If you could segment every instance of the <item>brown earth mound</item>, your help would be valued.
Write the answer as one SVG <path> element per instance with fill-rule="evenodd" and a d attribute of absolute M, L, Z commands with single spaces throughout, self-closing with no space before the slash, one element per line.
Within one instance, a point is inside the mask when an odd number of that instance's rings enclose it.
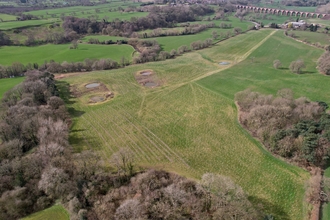
<path fill-rule="evenodd" d="M 139 84 L 146 87 L 151 88 L 157 87 L 161 85 L 160 80 L 159 81 L 154 71 L 149 69 L 148 70 L 144 70 L 140 71 L 135 74 L 135 78 Z"/>

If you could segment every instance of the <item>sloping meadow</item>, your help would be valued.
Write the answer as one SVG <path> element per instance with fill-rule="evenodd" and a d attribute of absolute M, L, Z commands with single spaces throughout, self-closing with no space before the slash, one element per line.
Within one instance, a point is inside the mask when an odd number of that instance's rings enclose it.
<path fill-rule="evenodd" d="M 58 84 L 63 96 L 68 97 L 70 86 L 78 86 L 93 82 L 101 82 L 117 95 L 111 102 L 92 106 L 85 102 L 84 97 L 72 98 L 66 101 L 74 118 L 70 136 L 70 141 L 77 151 L 87 149 L 93 149 L 108 158 L 121 147 L 130 148 L 135 154 L 140 165 L 161 168 L 179 173 L 199 180 L 204 173 L 211 172 L 229 176 L 247 192 L 254 205 L 262 204 L 265 212 L 273 214 L 280 219 L 303 219 L 308 211 L 304 201 L 305 185 L 309 177 L 307 172 L 272 156 L 238 124 L 234 96 L 236 92 L 249 88 L 266 93 L 273 93 L 282 88 L 291 88 L 297 96 L 306 96 L 313 100 L 325 100 L 330 95 L 326 90 L 329 79 L 315 71 L 315 62 L 323 51 L 299 43 L 285 37 L 282 31 L 278 31 L 262 44 L 254 47 L 273 32 L 269 30 L 250 32 L 220 43 L 214 47 L 196 52 L 189 53 L 172 60 L 136 65 L 117 70 L 97 72 L 61 79 Z M 307 67 L 302 75 L 291 74 L 287 69 L 273 70 L 272 61 L 279 58 L 285 68 L 293 60 L 304 59 Z M 151 70 L 162 83 L 159 87 L 147 88 L 139 84 L 134 77 L 136 73 L 146 69 Z M 224 60 L 230 62 L 234 66 L 220 66 L 218 63 Z"/>

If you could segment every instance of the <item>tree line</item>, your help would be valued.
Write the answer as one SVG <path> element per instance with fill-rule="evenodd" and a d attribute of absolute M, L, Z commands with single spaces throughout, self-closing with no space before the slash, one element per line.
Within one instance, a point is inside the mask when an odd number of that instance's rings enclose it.
<path fill-rule="evenodd" d="M 202 5 L 194 5 L 189 7 L 183 6 L 174 7 L 166 6 L 162 7 L 152 6 L 148 15 L 145 17 L 138 18 L 134 17 L 129 21 L 123 21 L 116 19 L 111 22 L 104 21 L 100 22 L 93 20 L 94 21 L 84 18 L 78 18 L 70 16 L 64 18 L 63 27 L 66 32 L 74 31 L 78 34 L 84 34 L 101 33 L 108 34 L 114 36 L 122 36 L 129 37 L 133 32 L 137 32 L 143 30 L 161 28 L 166 28 L 173 27 L 176 23 L 196 21 L 199 16 L 203 16 L 215 12 L 211 7 Z"/>
<path fill-rule="evenodd" d="M 19 219 L 29 214 L 46 208 L 58 201 L 62 203 L 70 213 L 70 219 L 76 220 L 81 219 L 178 219 L 186 218 L 193 219 L 207 218 L 212 219 L 227 219 L 233 216 L 237 219 L 260 219 L 263 215 L 263 211 L 252 206 L 243 190 L 229 178 L 214 174 L 204 174 L 200 184 L 177 175 L 163 171 L 138 169 L 135 163 L 134 154 L 128 149 L 123 148 L 113 154 L 110 160 L 104 161 L 97 152 L 83 151 L 75 154 L 68 141 L 69 128 L 71 121 L 63 100 L 58 96 L 60 87 L 61 91 L 66 89 L 65 85 L 56 85 L 52 74 L 35 70 L 27 72 L 25 81 L 5 94 L 1 104 L 2 109 L 0 125 L 0 197 L 0 219 Z"/>

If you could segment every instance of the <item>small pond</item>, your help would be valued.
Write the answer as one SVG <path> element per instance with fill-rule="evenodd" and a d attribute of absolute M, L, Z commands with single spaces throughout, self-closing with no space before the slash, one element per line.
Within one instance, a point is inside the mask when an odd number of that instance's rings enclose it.
<path fill-rule="evenodd" d="M 144 76 L 148 76 L 152 74 L 150 71 L 145 71 L 147 72 L 141 72 L 140 75 Z"/>
<path fill-rule="evenodd" d="M 100 83 L 89 83 L 91 84 L 87 84 L 85 87 L 89 89 L 91 88 L 95 88 L 100 86 Z"/>
<path fill-rule="evenodd" d="M 231 62 L 227 62 L 223 61 L 224 62 L 220 62 L 219 65 L 229 65 L 230 63 Z"/>

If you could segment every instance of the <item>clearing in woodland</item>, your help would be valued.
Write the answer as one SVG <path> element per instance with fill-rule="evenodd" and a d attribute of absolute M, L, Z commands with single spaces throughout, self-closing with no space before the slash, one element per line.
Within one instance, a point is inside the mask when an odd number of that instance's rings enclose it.
<path fill-rule="evenodd" d="M 261 30 L 249 32 L 219 43 L 211 48 L 185 54 L 172 60 L 130 66 L 116 70 L 96 72 L 65 78 L 57 83 L 64 98 L 69 96 L 69 86 L 82 86 L 89 83 L 98 82 L 105 84 L 109 90 L 115 92 L 115 98 L 109 102 L 90 106 L 87 101 L 92 92 L 76 97 L 72 97 L 66 102 L 73 117 L 73 124 L 70 134 L 70 141 L 76 150 L 93 149 L 108 158 L 120 148 L 127 147 L 135 153 L 139 166 L 156 167 L 179 173 L 199 180 L 204 173 L 211 172 L 229 176 L 249 194 L 249 198 L 255 205 L 262 204 L 266 213 L 271 213 L 279 219 L 304 219 L 308 208 L 304 200 L 306 182 L 310 173 L 274 157 L 269 153 L 237 123 L 237 112 L 234 102 L 234 93 L 249 88 L 266 93 L 273 93 L 282 88 L 292 88 L 296 95 L 327 101 L 330 92 L 325 91 L 330 79 L 315 71 L 316 61 L 321 54 L 321 50 L 302 44 L 284 36 L 283 31 Z M 154 88 L 146 88 L 138 84 L 134 76 L 138 71 L 151 70 L 161 82 L 161 86 Z M 304 59 L 307 67 L 302 75 L 291 74 L 286 68 L 295 59 Z M 275 70 L 272 66 L 273 59 L 281 59 L 284 69 Z M 218 65 L 224 61 L 229 62 L 229 65 Z"/>

